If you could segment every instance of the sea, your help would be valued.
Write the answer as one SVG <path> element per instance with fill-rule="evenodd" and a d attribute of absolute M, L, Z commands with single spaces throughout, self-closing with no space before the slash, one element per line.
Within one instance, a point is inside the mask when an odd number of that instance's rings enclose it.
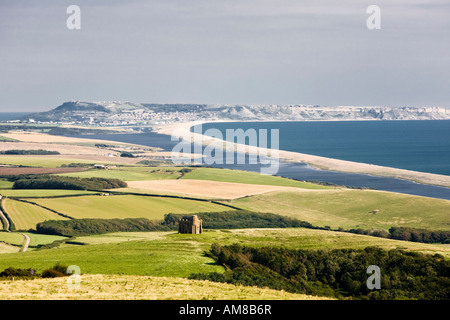
<path fill-rule="evenodd" d="M 0 112 L 0 121 L 5 121 L 16 120 L 31 113 L 27 112 Z"/>
<path fill-rule="evenodd" d="M 227 129 L 279 129 L 280 149 L 340 159 L 418 171 L 450 175 L 450 120 L 418 121 L 358 121 L 274 122 L 237 122 L 209 123 L 201 125 L 203 132 L 211 128 L 219 129 L 225 138 Z M 315 181 L 356 188 L 367 188 L 450 200 L 450 188 L 416 183 L 416 182 L 392 178 L 315 169 L 306 164 L 298 163 L 281 162 L 277 175 L 303 181 Z M 114 135 L 106 134 L 81 136 L 85 138 L 102 139 L 159 147 L 169 152 L 178 142 L 172 141 L 170 136 L 151 132 L 137 134 L 118 134 Z M 261 165 L 245 164 L 240 165 L 214 164 L 209 166 L 260 172 Z"/>
<path fill-rule="evenodd" d="M 298 122 L 243 122 L 209 123 L 202 126 L 203 133 L 211 128 L 219 129 L 225 137 L 225 129 L 256 129 L 279 130 L 279 150 L 291 151 L 337 159 L 397 168 L 446 175 L 450 175 L 450 120 L 415 120 L 413 121 L 320 121 Z"/>

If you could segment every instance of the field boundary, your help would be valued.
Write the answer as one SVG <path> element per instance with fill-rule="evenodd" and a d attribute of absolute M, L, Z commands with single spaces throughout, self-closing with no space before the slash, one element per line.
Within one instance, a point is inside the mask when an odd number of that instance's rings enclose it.
<path fill-rule="evenodd" d="M 8 232 L 15 230 L 15 226 L 12 220 L 4 209 L 3 201 L 5 198 L 6 197 L 1 197 L 0 200 L 0 211 L 1 221 L 3 226 L 3 230 L 5 230 Z"/>
<path fill-rule="evenodd" d="M 17 198 L 10 198 L 8 199 L 13 200 L 29 204 L 37 206 L 54 213 L 62 217 L 70 219 L 74 219 L 74 218 L 59 212 L 55 210 L 44 206 L 34 202 L 28 200 Z"/>
<path fill-rule="evenodd" d="M 176 199 L 193 200 L 193 201 L 208 202 L 222 206 L 223 206 L 237 210 L 241 210 L 243 209 L 227 204 L 225 204 L 218 201 L 225 201 L 227 200 L 213 199 L 206 199 L 191 197 L 172 195 L 157 194 L 145 193 L 122 192 L 118 191 L 108 191 L 109 193 L 119 195 L 130 195 L 148 197 L 172 198 Z M 92 191 L 96 191 L 98 190 L 90 190 Z M 100 192 L 105 192 L 103 191 L 98 191 Z"/>

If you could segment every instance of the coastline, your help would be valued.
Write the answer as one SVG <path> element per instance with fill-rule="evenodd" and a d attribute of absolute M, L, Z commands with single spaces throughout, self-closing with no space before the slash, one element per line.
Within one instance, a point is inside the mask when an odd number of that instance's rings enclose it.
<path fill-rule="evenodd" d="M 316 169 L 340 172 L 362 174 L 406 180 L 418 183 L 446 187 L 450 187 L 450 176 L 415 171 L 362 163 L 344 160 L 335 159 L 289 151 L 284 150 L 280 150 L 276 152 L 280 160 L 287 162 L 304 163 Z M 167 135 L 175 135 L 191 141 L 200 141 L 205 144 L 222 148 L 228 151 L 230 145 L 234 151 L 239 147 L 238 143 L 230 143 L 223 140 L 191 132 L 191 128 L 196 125 L 207 123 L 242 122 L 255 122 L 253 121 L 199 121 L 169 124 L 156 126 L 153 128 L 154 132 Z M 244 145 L 240 145 L 241 148 L 245 148 L 245 152 L 249 154 L 266 154 L 270 155 L 270 150 L 259 147 Z"/>

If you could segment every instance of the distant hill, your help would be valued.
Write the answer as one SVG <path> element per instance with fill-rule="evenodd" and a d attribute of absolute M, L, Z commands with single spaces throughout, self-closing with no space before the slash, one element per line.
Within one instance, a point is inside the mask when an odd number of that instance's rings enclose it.
<path fill-rule="evenodd" d="M 262 121 L 267 120 L 278 121 L 327 120 L 445 120 L 450 119 L 450 109 L 435 107 L 425 107 L 421 108 L 407 107 L 345 106 L 334 107 L 305 105 L 219 105 L 197 104 L 158 104 L 111 101 L 105 102 L 92 102 L 70 101 L 49 111 L 31 114 L 21 118 L 25 121 L 33 120 L 43 122 L 55 122 L 79 124 L 114 125 L 140 125 L 205 120 L 209 121 L 222 120 L 247 120 Z"/>

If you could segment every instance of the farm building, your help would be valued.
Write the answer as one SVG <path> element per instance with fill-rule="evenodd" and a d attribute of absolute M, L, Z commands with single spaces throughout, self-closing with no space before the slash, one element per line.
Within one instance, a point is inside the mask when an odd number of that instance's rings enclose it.
<path fill-rule="evenodd" d="M 106 166 L 102 164 L 95 164 L 94 167 L 94 169 L 108 169 L 108 166 Z"/>
<path fill-rule="evenodd" d="M 198 218 L 197 214 L 192 216 L 183 216 L 179 221 L 179 228 L 178 232 L 180 233 L 189 234 L 201 234 L 202 232 L 202 220 Z"/>

